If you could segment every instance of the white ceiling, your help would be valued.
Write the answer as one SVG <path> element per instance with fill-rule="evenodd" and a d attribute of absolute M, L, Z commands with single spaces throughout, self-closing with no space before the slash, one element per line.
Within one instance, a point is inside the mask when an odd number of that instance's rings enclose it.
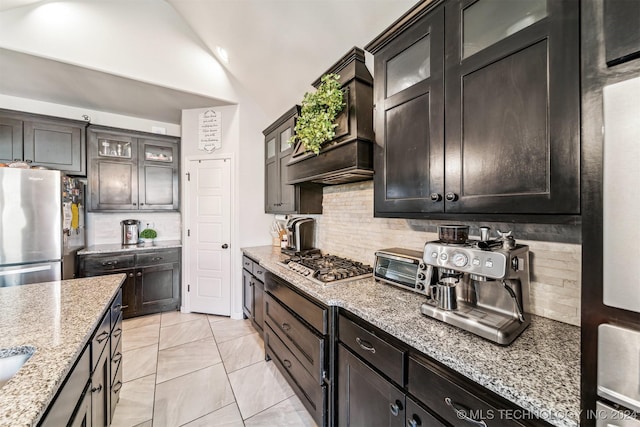
<path fill-rule="evenodd" d="M 223 64 L 230 75 L 265 112 L 268 118 L 275 118 L 301 100 L 304 92 L 311 89 L 310 84 L 354 46 L 363 47 L 410 8 L 416 0 L 164 0 L 175 9 L 178 19 L 183 19 L 213 56 L 217 46 L 223 46 L 229 53 L 229 64 Z M 224 103 L 214 93 L 190 93 L 148 83 L 154 81 L 152 75 L 140 81 L 98 71 L 90 64 L 74 65 L 0 48 L 0 93 L 179 124 L 180 110 L 220 105 Z M 28 8 L 38 0 L 0 0 L 0 11 L 23 7 Z"/>

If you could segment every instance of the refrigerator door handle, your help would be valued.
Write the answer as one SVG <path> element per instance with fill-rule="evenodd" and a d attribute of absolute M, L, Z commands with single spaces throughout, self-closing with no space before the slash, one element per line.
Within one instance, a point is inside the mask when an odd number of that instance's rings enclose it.
<path fill-rule="evenodd" d="M 14 275 L 34 272 L 50 270 L 51 270 L 53 265 L 49 264 L 47 265 L 43 265 L 34 267 L 30 267 L 19 269 L 3 271 L 0 271 L 0 276 Z"/>

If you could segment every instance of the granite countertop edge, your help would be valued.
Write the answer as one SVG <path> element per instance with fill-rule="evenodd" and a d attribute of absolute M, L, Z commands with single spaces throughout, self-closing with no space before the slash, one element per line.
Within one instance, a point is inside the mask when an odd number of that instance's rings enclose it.
<path fill-rule="evenodd" d="M 78 251 L 78 255 L 102 254 L 115 253 L 133 252 L 153 250 L 177 248 L 181 248 L 182 244 L 180 240 L 163 240 L 159 241 L 156 241 L 152 244 L 146 244 L 140 243 L 136 245 L 123 245 L 119 243 L 113 243 L 88 246 Z"/>
<path fill-rule="evenodd" d="M 288 258 L 276 246 L 242 247 L 243 252 L 271 272 L 281 277 L 303 292 L 327 305 L 340 307 L 381 329 L 425 355 L 450 368 L 500 396 L 540 417 L 552 425 L 560 427 L 575 427 L 579 426 L 580 406 L 580 328 L 531 314 L 531 324 L 511 346 L 500 346 L 459 329 L 421 314 L 419 308 L 424 299 L 422 295 L 377 282 L 372 277 L 333 286 L 318 285 L 289 270 L 279 262 Z"/>
<path fill-rule="evenodd" d="M 97 327 L 112 300 L 126 278 L 124 273 L 93 277 L 32 284 L 0 289 L 0 347 L 4 356 L 26 351 L 34 353 L 0 391 L 0 426 L 32 426 L 39 422 Z"/>

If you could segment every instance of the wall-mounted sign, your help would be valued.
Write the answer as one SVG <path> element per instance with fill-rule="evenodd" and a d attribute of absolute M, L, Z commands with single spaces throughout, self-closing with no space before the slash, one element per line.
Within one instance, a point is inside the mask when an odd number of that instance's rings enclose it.
<path fill-rule="evenodd" d="M 222 115 L 220 111 L 207 110 L 199 115 L 199 137 L 198 148 L 207 152 L 210 153 L 221 147 L 221 141 Z"/>

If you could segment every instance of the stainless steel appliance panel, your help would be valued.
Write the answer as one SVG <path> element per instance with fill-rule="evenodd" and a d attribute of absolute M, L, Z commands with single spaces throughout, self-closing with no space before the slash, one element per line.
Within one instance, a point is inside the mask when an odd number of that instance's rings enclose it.
<path fill-rule="evenodd" d="M 62 225 L 61 188 L 61 171 L 9 168 L 0 168 L 0 265 L 21 264 L 62 259 L 63 246 Z"/>
<path fill-rule="evenodd" d="M 36 283 L 54 281 L 62 279 L 62 263 L 59 261 L 46 263 L 36 263 L 14 266 L 0 267 L 0 287 L 6 287 Z"/>
<path fill-rule="evenodd" d="M 598 360 L 597 395 L 636 411 L 640 412 L 640 331 L 633 330 L 609 324 L 601 324 L 598 328 Z"/>
<path fill-rule="evenodd" d="M 604 139 L 603 192 L 603 302 L 608 306 L 640 312 L 640 279 L 636 267 L 640 257 L 640 229 L 638 213 L 640 209 L 640 124 L 640 76 L 633 79 L 607 86 L 603 89 L 605 134 Z"/>
<path fill-rule="evenodd" d="M 596 412 L 593 418 L 596 418 L 596 427 L 640 427 L 640 420 L 630 417 L 627 413 L 619 411 L 601 402 L 596 402 Z"/>

